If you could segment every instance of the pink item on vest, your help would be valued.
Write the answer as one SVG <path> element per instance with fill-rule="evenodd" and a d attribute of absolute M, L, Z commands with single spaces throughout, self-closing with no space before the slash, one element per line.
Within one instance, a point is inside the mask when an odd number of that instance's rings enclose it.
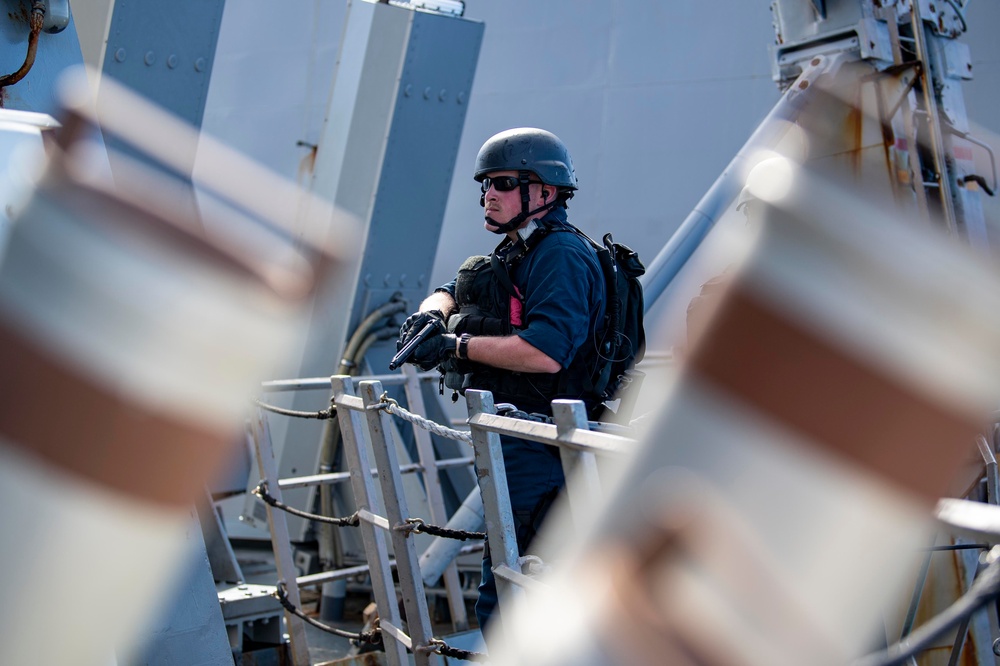
<path fill-rule="evenodd" d="M 523 304 L 521 300 L 522 295 L 519 289 L 515 285 L 514 289 L 518 297 L 510 296 L 510 305 L 509 309 L 510 313 L 510 323 L 512 326 L 519 327 L 523 324 L 522 318 Z"/>

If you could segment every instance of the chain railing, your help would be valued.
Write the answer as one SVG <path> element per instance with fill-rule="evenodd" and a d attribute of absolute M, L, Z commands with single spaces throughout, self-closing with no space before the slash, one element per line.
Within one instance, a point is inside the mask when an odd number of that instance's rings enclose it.
<path fill-rule="evenodd" d="M 472 456 L 437 461 L 428 431 L 467 443 L 469 434 L 441 426 L 409 412 L 387 397 L 379 380 L 361 381 L 362 398 L 355 395 L 351 377 L 339 376 L 325 380 L 334 393 L 328 409 L 315 412 L 292 412 L 257 401 L 258 414 L 248 433 L 256 449 L 262 478 L 254 492 L 266 505 L 280 583 L 279 598 L 287 614 L 293 663 L 309 664 L 303 624 L 322 626 L 301 610 L 298 589 L 368 573 L 379 616 L 378 638 L 390 664 L 407 664 L 407 652 L 412 652 L 417 664 L 440 663 L 440 655 L 463 653 L 431 635 L 431 624 L 411 533 L 424 533 L 462 539 L 472 538 L 473 533 L 462 533 L 429 523 L 446 521 L 438 473 L 445 468 L 472 465 Z M 336 413 L 349 472 L 278 479 L 265 411 L 295 418 L 327 418 Z M 360 530 L 368 564 L 296 577 L 285 513 L 311 520 Z M 282 501 L 281 490 L 350 482 L 358 510 L 351 516 L 339 518 L 314 514 L 291 507 Z M 401 474 L 423 473 L 430 522 L 408 515 Z M 389 413 L 413 423 L 419 461 L 401 466 L 397 458 L 395 437 Z M 455 626 L 467 626 L 465 599 L 453 561 L 444 570 L 445 589 Z M 407 367 L 402 374 L 384 377 L 387 384 L 404 384 L 408 401 L 416 411 L 423 411 L 419 382 L 426 378 Z M 323 388 L 320 378 L 267 383 L 268 392 Z M 406 612 L 408 633 L 403 631 L 393 580 L 395 568 Z M 372 477 L 378 477 L 386 507 L 380 507 Z M 481 549 L 481 544 L 456 548 L 456 554 Z M 395 558 L 389 558 L 385 534 L 388 530 Z M 373 643 L 372 637 L 359 634 L 355 641 Z M 371 464 L 366 442 L 370 442 L 375 464 Z"/>
<path fill-rule="evenodd" d="M 416 373 L 410 370 L 404 374 L 413 385 L 407 393 L 411 412 L 386 395 L 381 380 L 361 380 L 355 393 L 354 380 L 346 375 L 329 379 L 334 392 L 330 408 L 321 412 L 294 414 L 273 409 L 267 411 L 302 418 L 321 418 L 336 412 L 349 471 L 278 480 L 265 417 L 260 411 L 253 434 L 263 478 L 255 492 L 267 505 L 281 585 L 281 601 L 288 613 L 293 641 L 306 623 L 321 625 L 301 611 L 297 589 L 368 571 L 378 612 L 378 636 L 390 665 L 405 664 L 409 652 L 418 666 L 439 663 L 442 655 L 483 661 L 486 655 L 454 649 L 433 635 L 419 560 L 411 534 L 420 533 L 457 540 L 481 539 L 485 534 L 432 524 L 409 514 L 401 474 L 423 472 L 432 522 L 445 522 L 437 472 L 445 467 L 474 462 L 486 520 L 489 545 L 502 603 L 518 590 L 539 585 L 532 575 L 545 567 L 535 556 L 524 558 L 518 554 L 499 436 L 505 434 L 558 447 L 566 475 L 568 499 L 574 516 L 585 516 L 601 491 L 596 455 L 618 455 L 633 448 L 635 440 L 614 433 L 594 431 L 581 401 L 554 401 L 552 418 L 530 419 L 509 410 L 498 416 L 489 392 L 467 391 L 471 433 L 448 428 L 419 415 L 423 410 Z M 343 570 L 295 577 L 283 513 L 360 530 L 368 565 Z M 289 507 L 281 501 L 281 490 L 350 481 L 357 510 L 352 516 L 338 518 L 313 514 Z M 399 465 L 392 417 L 413 425 L 420 463 Z M 472 445 L 473 457 L 436 461 L 429 433 Z M 283 383 L 279 390 L 314 388 L 307 379 Z M 407 619 L 405 632 L 396 595 L 397 584 Z M 453 579 L 458 598 L 449 603 L 465 605 L 455 575 Z M 374 636 L 359 634 L 354 640 L 375 642 Z M 373 477 L 378 479 L 383 501 L 376 495 Z M 386 531 L 396 558 L 390 559 Z M 372 464 L 367 443 L 371 443 Z"/>

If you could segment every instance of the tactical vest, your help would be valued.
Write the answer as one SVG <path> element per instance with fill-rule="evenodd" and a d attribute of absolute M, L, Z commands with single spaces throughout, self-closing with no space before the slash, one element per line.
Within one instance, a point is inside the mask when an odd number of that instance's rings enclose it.
<path fill-rule="evenodd" d="M 558 398 L 583 399 L 590 411 L 601 403 L 599 396 L 588 389 L 596 363 L 578 361 L 556 373 L 523 373 L 500 369 L 466 360 L 450 359 L 441 367 L 445 372 L 445 385 L 463 394 L 469 388 L 492 391 L 495 403 L 511 402 L 524 411 L 550 413 L 552 400 Z M 456 279 L 455 298 L 459 310 L 448 318 L 448 331 L 459 334 L 504 336 L 515 333 L 522 328 L 511 322 L 511 297 L 491 263 L 491 256 L 472 256 L 461 265 Z M 564 230 L 539 227 L 529 238 L 531 242 L 518 257 L 516 261 L 532 250 L 547 234 Z M 507 252 L 505 241 L 494 252 L 498 258 Z"/>

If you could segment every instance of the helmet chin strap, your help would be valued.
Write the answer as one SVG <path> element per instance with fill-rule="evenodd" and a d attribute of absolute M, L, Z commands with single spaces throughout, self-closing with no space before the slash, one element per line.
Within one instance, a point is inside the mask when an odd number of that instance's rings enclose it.
<path fill-rule="evenodd" d="M 523 211 L 506 223 L 502 225 L 489 216 L 484 217 L 486 221 L 496 229 L 489 229 L 494 233 L 499 235 L 506 234 L 520 227 L 521 224 L 530 217 L 544 210 L 551 209 L 556 203 L 552 202 L 530 211 Z"/>
<path fill-rule="evenodd" d="M 530 178 L 531 172 L 522 169 L 518 173 L 522 207 L 521 212 L 509 221 L 503 224 L 499 223 L 487 215 L 485 219 L 490 225 L 497 228 L 489 230 L 498 235 L 506 234 L 516 229 L 526 220 L 531 216 L 536 214 L 544 210 L 550 209 L 555 205 L 557 198 L 551 202 L 533 210 L 528 211 L 528 203 L 530 198 L 529 191 Z M 485 205 L 485 196 L 481 200 L 481 205 Z"/>

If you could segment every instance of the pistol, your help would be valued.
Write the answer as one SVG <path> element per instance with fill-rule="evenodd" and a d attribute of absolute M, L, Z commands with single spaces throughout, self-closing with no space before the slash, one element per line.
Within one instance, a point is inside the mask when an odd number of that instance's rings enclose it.
<path fill-rule="evenodd" d="M 408 342 L 401 348 L 391 360 L 389 364 L 389 370 L 395 370 L 408 360 L 420 344 L 432 336 L 443 332 L 443 325 L 438 321 L 430 321 Z"/>

